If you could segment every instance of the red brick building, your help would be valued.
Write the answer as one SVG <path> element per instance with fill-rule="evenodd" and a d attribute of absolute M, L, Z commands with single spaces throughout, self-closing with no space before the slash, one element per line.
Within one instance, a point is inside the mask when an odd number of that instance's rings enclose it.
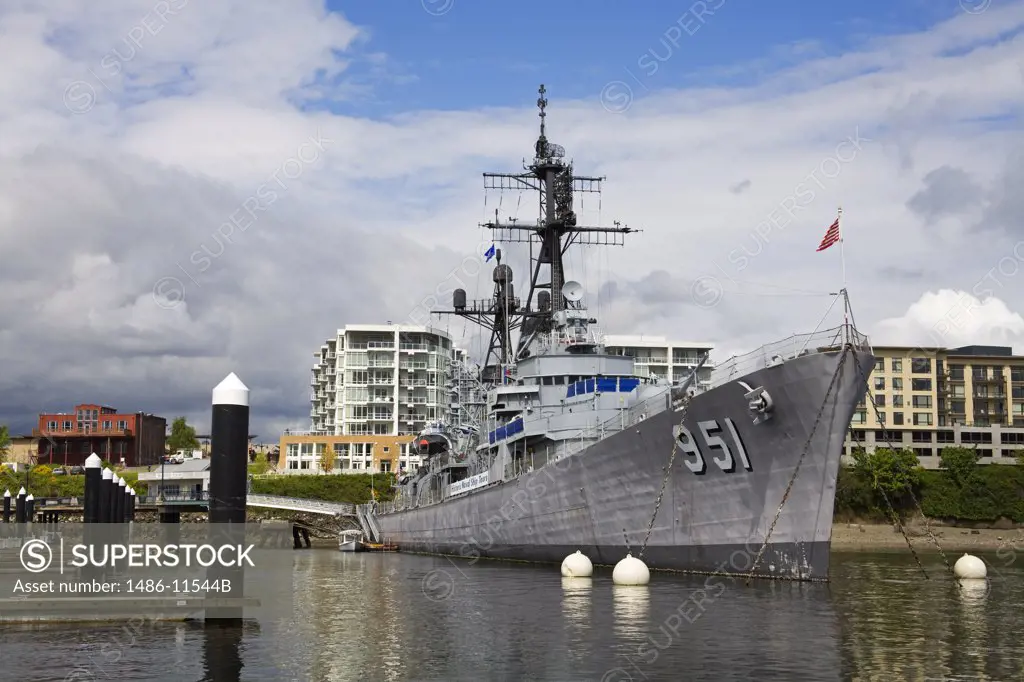
<path fill-rule="evenodd" d="M 39 414 L 39 427 L 32 435 L 40 437 L 38 463 L 54 466 L 70 466 L 83 465 L 86 458 L 93 452 L 115 465 L 123 460 L 127 466 L 158 464 L 165 451 L 167 422 L 164 418 L 140 412 L 132 413 L 119 413 L 115 408 L 94 404 L 79 404 L 72 413 Z"/>

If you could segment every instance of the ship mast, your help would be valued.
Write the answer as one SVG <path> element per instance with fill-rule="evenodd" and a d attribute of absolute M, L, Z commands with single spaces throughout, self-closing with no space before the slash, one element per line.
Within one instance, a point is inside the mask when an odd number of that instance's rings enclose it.
<path fill-rule="evenodd" d="M 539 194 L 539 217 L 534 225 L 521 225 L 512 220 L 501 222 L 499 217 L 481 225 L 491 230 L 494 243 L 529 243 L 531 279 L 525 302 L 514 296 L 511 267 L 501 263 L 500 249 L 496 253 L 497 264 L 492 274 L 495 285 L 493 298 L 467 303 L 464 290 L 457 290 L 453 296 L 454 310 L 438 310 L 436 314 L 453 314 L 470 320 L 491 332 L 490 341 L 484 363 L 485 381 L 502 382 L 506 369 L 527 355 L 532 339 L 565 325 L 565 311 L 582 307 L 582 301 L 567 299 L 563 293 L 565 278 L 563 257 L 572 244 L 586 245 L 619 246 L 624 243 L 624 235 L 637 231 L 616 222 L 614 227 L 579 226 L 572 203 L 576 192 L 600 193 L 603 177 L 575 176 L 571 162 L 565 162 L 565 148 L 547 141 L 546 132 L 546 89 L 542 83 L 538 91 L 540 130 L 534 149 L 534 159 L 528 164 L 524 161 L 524 173 L 483 173 L 485 189 L 517 191 L 534 190 Z M 511 332 L 518 329 L 520 333 L 516 348 L 512 349 Z"/>

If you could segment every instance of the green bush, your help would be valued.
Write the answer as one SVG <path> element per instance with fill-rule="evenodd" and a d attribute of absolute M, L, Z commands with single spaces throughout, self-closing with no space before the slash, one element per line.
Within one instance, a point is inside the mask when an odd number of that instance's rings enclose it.
<path fill-rule="evenodd" d="M 377 501 L 390 501 L 393 497 L 394 474 L 339 474 L 335 475 L 282 475 L 252 480 L 252 493 L 336 502 L 362 504 L 371 501 L 371 489 L 375 492 Z"/>
<path fill-rule="evenodd" d="M 841 468 L 838 478 L 835 505 L 835 518 L 840 521 L 858 519 L 874 521 L 888 521 L 892 518 L 875 486 L 876 481 L 885 488 L 896 513 L 901 516 L 913 515 L 922 511 L 926 517 L 953 522 L 994 522 L 1002 518 L 1024 524 L 1024 467 L 1004 465 L 978 465 L 973 449 L 949 448 L 941 452 L 942 462 L 947 468 L 936 470 L 919 469 L 908 476 L 905 465 L 910 462 L 905 456 L 886 451 L 875 457 L 855 453 L 856 466 Z M 899 483 L 904 483 L 904 493 L 899 493 Z M 915 498 L 920 504 L 920 511 L 914 502 Z"/>

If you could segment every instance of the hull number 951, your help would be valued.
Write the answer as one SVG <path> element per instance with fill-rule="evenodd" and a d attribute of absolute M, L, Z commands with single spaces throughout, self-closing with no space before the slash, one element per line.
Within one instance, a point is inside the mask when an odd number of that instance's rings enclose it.
<path fill-rule="evenodd" d="M 731 418 L 724 418 L 721 425 L 718 420 L 701 421 L 697 423 L 703 442 L 703 452 L 692 432 L 683 424 L 673 427 L 673 433 L 679 448 L 686 456 L 684 463 L 695 475 L 704 475 L 707 470 L 707 461 L 705 453 L 711 456 L 713 462 L 725 473 L 735 473 L 738 465 L 750 472 L 752 468 L 743 441 Z M 731 444 L 726 442 L 724 435 L 728 435 Z"/>

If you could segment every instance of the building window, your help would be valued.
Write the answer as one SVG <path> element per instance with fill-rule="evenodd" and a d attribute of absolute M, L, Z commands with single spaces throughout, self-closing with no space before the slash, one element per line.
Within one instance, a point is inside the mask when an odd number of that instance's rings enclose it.
<path fill-rule="evenodd" d="M 886 407 L 886 396 L 883 394 L 879 394 L 874 396 L 874 404 L 878 407 Z"/>
<path fill-rule="evenodd" d="M 117 423 L 117 429 L 122 430 L 127 430 L 128 426 L 127 420 L 119 420 Z"/>
<path fill-rule="evenodd" d="M 858 410 L 854 412 L 850 423 L 859 424 L 864 424 L 866 421 L 866 410 Z"/>
<path fill-rule="evenodd" d="M 892 416 L 892 425 L 904 425 L 904 416 L 902 412 L 894 412 Z"/>
<path fill-rule="evenodd" d="M 932 406 L 932 397 L 928 396 L 914 395 L 912 398 L 912 403 L 914 408 L 925 409 L 930 409 Z"/>
<path fill-rule="evenodd" d="M 915 374 L 930 374 L 932 370 L 931 359 L 929 358 L 911 358 L 911 372 Z"/>
<path fill-rule="evenodd" d="M 965 414 L 965 400 L 951 400 L 951 405 L 950 412 L 957 414 Z"/>
<path fill-rule="evenodd" d="M 902 358 L 892 358 L 891 362 L 891 366 L 892 372 L 897 374 L 902 372 Z"/>
<path fill-rule="evenodd" d="M 916 379 L 912 379 L 912 391 L 932 391 L 932 379 L 918 379 L 914 378 Z"/>
<path fill-rule="evenodd" d="M 954 365 L 950 364 L 949 367 L 949 374 L 951 380 L 962 381 L 964 380 L 964 365 Z"/>
<path fill-rule="evenodd" d="M 875 365 L 874 370 L 876 372 L 884 372 L 884 358 L 878 358 Z"/>
<path fill-rule="evenodd" d="M 892 406 L 896 408 L 903 408 L 903 398 L 902 394 L 894 394 L 892 397 Z"/>
<path fill-rule="evenodd" d="M 930 426 L 933 424 L 932 413 L 913 413 L 913 424 L 917 426 Z"/>
<path fill-rule="evenodd" d="M 895 377 L 891 379 L 892 387 L 892 391 L 903 391 L 903 379 L 899 377 Z"/>
<path fill-rule="evenodd" d="M 879 391 L 885 391 L 885 377 L 874 377 L 874 390 Z"/>

